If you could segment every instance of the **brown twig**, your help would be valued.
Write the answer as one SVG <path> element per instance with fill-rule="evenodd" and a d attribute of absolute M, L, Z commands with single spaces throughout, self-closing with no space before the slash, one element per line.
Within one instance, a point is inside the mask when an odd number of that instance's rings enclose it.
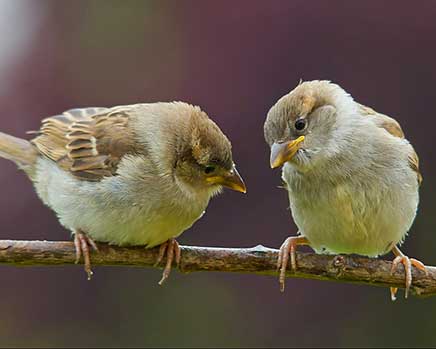
<path fill-rule="evenodd" d="M 312 253 L 297 253 L 297 261 L 298 269 L 297 273 L 288 272 L 287 277 L 303 278 L 362 284 L 385 287 L 404 287 L 404 271 L 402 267 L 391 275 L 391 262 L 383 260 L 352 256 L 335 256 L 319 255 Z M 223 272 L 248 273 L 277 276 L 276 268 L 277 250 L 264 247 L 260 245 L 252 248 L 218 248 L 187 246 L 182 246 L 182 259 L 180 268 L 182 272 L 208 271 Z M 53 265 L 59 265 L 74 264 L 75 258 L 74 244 L 70 242 L 26 241 L 0 240 L 0 263 L 18 266 Z M 99 243 L 99 252 L 92 254 L 92 265 L 150 267 L 154 266 L 158 252 L 158 248 L 146 249 L 139 247 L 117 247 Z M 436 295 L 436 267 L 427 267 L 428 275 L 414 268 L 413 277 L 412 294 L 420 296 L 431 296 Z"/>

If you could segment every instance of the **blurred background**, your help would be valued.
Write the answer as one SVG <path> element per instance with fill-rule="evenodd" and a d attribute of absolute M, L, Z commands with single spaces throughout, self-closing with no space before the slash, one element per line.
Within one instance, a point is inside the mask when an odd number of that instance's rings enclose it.
<path fill-rule="evenodd" d="M 435 265 L 436 230 L 436 142 L 432 129 L 436 127 L 434 112 L 436 93 L 436 1 L 420 1 L 418 6 L 409 2 L 389 1 L 281 1 L 231 0 L 218 1 L 98 1 L 0 0 L 0 79 L 1 131 L 24 137 L 26 131 L 38 129 L 41 118 L 75 107 L 117 105 L 144 102 L 181 100 L 202 106 L 232 140 L 235 159 L 248 187 L 247 196 L 228 191 L 211 202 L 206 215 L 181 237 L 180 243 L 203 246 L 250 247 L 259 244 L 277 248 L 296 229 L 290 217 L 286 192 L 280 189 L 280 173 L 269 169 L 269 150 L 263 139 L 263 123 L 267 112 L 277 99 L 294 88 L 300 79 L 330 79 L 344 87 L 355 99 L 397 119 L 420 156 L 424 178 L 419 214 L 402 250 L 430 265 Z M 436 346 L 436 298 L 403 300 L 402 296 L 393 304 L 386 289 L 294 279 L 288 280 L 286 293 L 280 294 L 277 278 L 214 273 L 174 274 L 164 288 L 157 285 L 162 271 L 152 269 L 96 267 L 94 280 L 88 282 L 81 266 L 20 268 L 0 266 L 0 346 L 100 347 L 181 346 L 199 347 L 391 346 Z M 1 159 L 0 239 L 68 240 L 71 236 L 58 223 L 53 213 L 40 202 L 26 177 L 11 163 Z"/>

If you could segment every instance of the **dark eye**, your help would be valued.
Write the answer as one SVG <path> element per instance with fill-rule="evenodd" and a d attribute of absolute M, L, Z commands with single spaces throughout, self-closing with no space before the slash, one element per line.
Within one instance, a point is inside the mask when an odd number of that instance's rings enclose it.
<path fill-rule="evenodd" d="M 209 174 L 215 171 L 215 167 L 213 166 L 206 166 L 204 170 L 205 174 Z"/>
<path fill-rule="evenodd" d="M 296 120 L 294 125 L 296 130 L 300 131 L 304 130 L 304 129 L 306 126 L 306 120 L 301 118 L 300 118 Z"/>

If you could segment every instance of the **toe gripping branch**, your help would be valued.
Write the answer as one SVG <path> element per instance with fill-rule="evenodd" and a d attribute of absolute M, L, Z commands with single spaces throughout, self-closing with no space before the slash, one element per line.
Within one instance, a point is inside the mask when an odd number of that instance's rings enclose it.
<path fill-rule="evenodd" d="M 159 282 L 159 285 L 163 285 L 163 284 L 168 278 L 170 274 L 172 268 L 172 264 L 174 259 L 178 268 L 181 260 L 181 249 L 179 243 L 175 239 L 171 239 L 161 245 L 160 246 L 158 257 L 154 266 L 157 267 L 161 263 L 166 253 L 166 264 L 163 271 L 162 278 Z"/>
<path fill-rule="evenodd" d="M 407 299 L 409 294 L 410 288 L 412 284 L 412 265 L 418 269 L 424 272 L 428 276 L 428 272 L 424 264 L 418 260 L 414 259 L 415 258 L 410 258 L 402 253 L 396 245 L 392 250 L 393 254 L 396 256 L 392 263 L 391 276 L 395 271 L 398 268 L 399 264 L 403 264 L 405 272 L 405 298 Z M 394 301 L 396 300 L 396 296 L 398 289 L 397 287 L 391 287 L 390 290 L 391 296 L 391 300 Z"/>
<path fill-rule="evenodd" d="M 291 259 L 291 266 L 293 271 L 295 272 L 297 268 L 296 257 L 296 247 L 299 245 L 309 245 L 309 241 L 305 237 L 301 236 L 292 236 L 287 238 L 279 249 L 279 253 L 277 263 L 277 270 L 281 272 L 279 278 L 281 292 L 284 292 L 285 288 L 285 282 L 287 266 L 288 266 L 289 256 Z"/>
<path fill-rule="evenodd" d="M 88 280 L 91 280 L 93 273 L 91 268 L 90 253 L 90 246 L 94 251 L 98 252 L 98 248 L 95 242 L 88 236 L 84 233 L 80 231 L 76 231 L 74 234 L 74 242 L 76 254 L 76 259 L 75 263 L 78 264 L 80 260 L 82 255 L 84 259 L 84 269 L 87 274 Z"/>
<path fill-rule="evenodd" d="M 285 289 L 285 281 L 289 258 L 291 261 L 291 267 L 294 272 L 297 270 L 296 255 L 296 249 L 298 245 L 309 245 L 309 241 L 303 236 L 293 236 L 286 239 L 280 248 L 279 251 L 277 263 L 277 270 L 280 271 L 279 277 L 280 289 L 283 293 Z M 424 264 L 418 260 L 410 258 L 402 253 L 397 246 L 393 246 L 392 253 L 396 256 L 392 263 L 391 271 L 391 275 L 397 270 L 400 264 L 404 265 L 405 275 L 405 298 L 409 298 L 408 297 L 412 283 L 412 266 L 413 266 L 422 271 L 428 276 L 428 272 Z M 398 287 L 391 287 L 390 292 L 392 301 L 396 301 L 396 295 L 398 291 Z"/>
<path fill-rule="evenodd" d="M 84 269 L 87 275 L 88 280 L 91 280 L 93 274 L 91 266 L 90 251 L 91 249 L 98 252 L 98 248 L 95 242 L 87 235 L 81 231 L 78 230 L 73 232 L 74 236 L 74 242 L 76 254 L 76 258 L 75 263 L 78 264 L 82 256 L 84 260 Z M 158 257 L 154 266 L 157 267 L 162 261 L 166 255 L 166 264 L 164 268 L 161 280 L 159 281 L 159 285 L 161 285 L 168 279 L 171 272 L 173 261 L 176 261 L 177 268 L 180 264 L 181 258 L 181 249 L 178 243 L 175 239 L 171 239 L 161 245 L 160 245 Z"/>

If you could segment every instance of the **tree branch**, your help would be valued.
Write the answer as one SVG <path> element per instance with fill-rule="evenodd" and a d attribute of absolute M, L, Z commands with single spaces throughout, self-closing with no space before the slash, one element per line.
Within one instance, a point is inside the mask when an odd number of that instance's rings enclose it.
<path fill-rule="evenodd" d="M 297 261 L 298 269 L 296 273 L 289 271 L 286 276 L 290 277 L 363 284 L 374 286 L 404 288 L 404 270 L 401 266 L 391 275 L 391 267 L 392 263 L 384 260 L 345 255 L 337 256 L 319 255 L 312 253 L 297 253 Z M 277 250 L 264 247 L 260 245 L 252 248 L 220 248 L 181 246 L 182 252 L 182 259 L 180 270 L 184 272 L 206 271 L 248 273 L 277 276 L 276 268 Z M 0 264 L 8 264 L 18 266 L 53 265 L 60 265 L 75 264 L 75 253 L 74 244 L 69 242 L 27 241 L 0 240 Z M 99 253 L 92 253 L 92 265 L 150 267 L 154 265 L 158 254 L 158 248 L 146 249 L 139 247 L 118 247 L 99 243 Z M 411 290 L 413 294 L 420 296 L 431 296 L 436 295 L 436 267 L 427 267 L 428 275 L 413 267 L 413 284 Z"/>

